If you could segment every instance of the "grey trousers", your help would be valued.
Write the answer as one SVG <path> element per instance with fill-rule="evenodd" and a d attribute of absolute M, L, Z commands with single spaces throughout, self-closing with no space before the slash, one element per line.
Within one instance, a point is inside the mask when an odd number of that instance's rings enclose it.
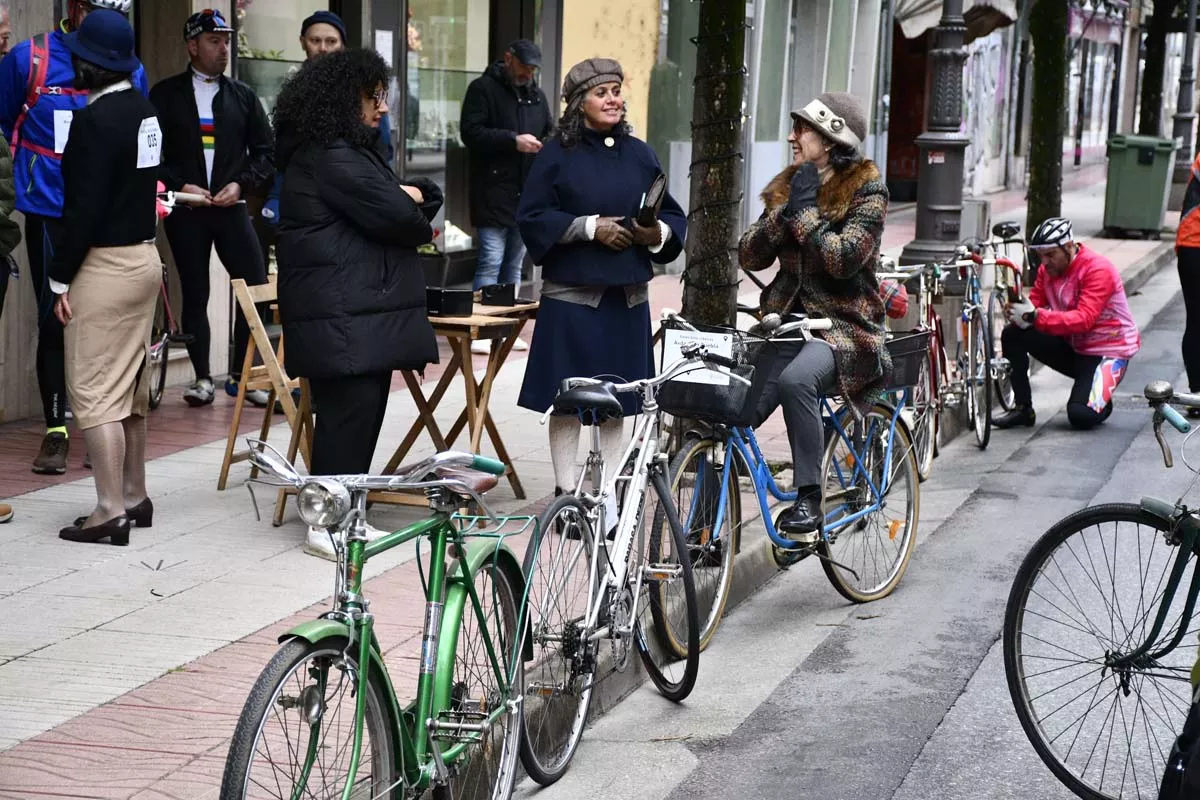
<path fill-rule="evenodd" d="M 757 407 L 757 414 L 760 424 L 782 404 L 794 467 L 794 484 L 796 488 L 814 487 L 821 483 L 821 462 L 824 446 L 824 433 L 820 410 L 820 398 L 836 388 L 836 367 L 833 348 L 823 341 L 815 340 L 810 342 L 790 342 L 779 345 L 778 355 L 771 363 Z"/>

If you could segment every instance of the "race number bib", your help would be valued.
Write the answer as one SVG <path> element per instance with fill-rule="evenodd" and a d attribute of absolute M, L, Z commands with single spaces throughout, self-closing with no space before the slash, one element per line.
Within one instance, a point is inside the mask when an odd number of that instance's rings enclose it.
<path fill-rule="evenodd" d="M 157 167 L 160 163 L 161 158 L 162 134 L 157 117 L 148 117 L 141 122 L 138 133 L 138 145 L 137 168 L 142 169 Z"/>
<path fill-rule="evenodd" d="M 55 109 L 53 113 L 54 133 L 54 153 L 59 154 L 64 153 L 66 147 L 73 118 L 73 110 L 67 109 Z"/>

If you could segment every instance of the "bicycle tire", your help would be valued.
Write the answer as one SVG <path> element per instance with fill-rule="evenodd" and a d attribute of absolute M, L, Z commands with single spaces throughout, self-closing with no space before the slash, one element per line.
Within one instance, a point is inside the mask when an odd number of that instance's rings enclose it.
<path fill-rule="evenodd" d="M 1003 411 L 1012 411 L 1016 405 L 1011 380 L 1011 367 L 994 367 L 991 371 L 994 382 L 994 393 L 997 401 Z M 992 348 L 993 366 L 998 359 L 1003 357 L 996 354 L 996 344 L 997 338 L 996 321 L 998 317 L 994 306 L 999 302 L 997 295 L 993 292 L 989 298 L 988 309 L 988 328 L 992 333 Z"/>
<path fill-rule="evenodd" d="M 921 364 L 918 381 L 912 391 L 914 415 L 913 436 L 914 453 L 919 480 L 924 481 L 931 475 L 939 424 L 939 412 L 934 392 L 932 358 L 924 358 Z"/>
<path fill-rule="evenodd" d="M 880 563 L 875 555 L 863 551 L 862 560 L 842 555 L 844 543 L 853 537 L 868 538 L 867 531 L 885 509 L 879 508 L 854 523 L 832 532 L 828 530 L 830 515 L 838 510 L 830 505 L 834 494 L 851 493 L 847 511 L 853 513 L 865 507 L 864 501 L 871 488 L 857 485 L 862 478 L 852 466 L 866 452 L 867 470 L 874 477 L 877 462 L 880 469 L 880 481 L 886 444 L 881 443 L 879 452 L 867 450 L 868 442 L 856 453 L 850 450 L 841 455 L 846 443 L 836 434 L 827 445 L 823 461 L 823 488 L 827 530 L 819 545 L 822 555 L 821 564 L 827 578 L 840 595 L 852 602 L 863 603 L 875 601 L 891 594 L 902 579 L 915 548 L 920 509 L 920 486 L 910 435 L 901 422 L 897 421 L 894 431 L 898 441 L 892 444 L 893 472 L 881 494 L 889 499 L 897 485 L 897 478 L 902 476 L 906 489 L 904 520 L 888 520 L 886 534 L 889 542 L 894 542 L 898 533 L 903 536 L 882 579 L 866 586 L 857 585 L 861 580 L 833 563 L 831 559 L 856 570 L 866 570 L 868 563 Z M 855 426 L 870 424 L 880 437 L 890 429 L 893 410 L 880 403 L 872 408 L 862 422 L 853 422 Z M 834 468 L 839 463 L 848 462 L 853 487 L 847 486 L 846 473 Z M 884 544 L 876 534 L 876 545 Z"/>
<path fill-rule="evenodd" d="M 969 334 L 968 375 L 970 382 L 968 393 L 970 415 L 977 443 L 980 449 L 986 449 L 990 440 L 991 425 L 992 381 L 990 367 L 992 355 L 992 347 L 990 333 L 985 329 L 981 312 L 976 309 L 971 312 L 969 324 Z"/>
<path fill-rule="evenodd" d="M 151 348 L 149 352 L 146 367 L 149 371 L 149 409 L 154 410 L 160 405 L 165 389 L 168 364 L 170 339 L 163 300 L 160 294 L 157 300 L 151 336 Z"/>
<path fill-rule="evenodd" d="M 646 671 L 659 692 L 670 701 L 679 702 L 688 696 L 694 687 L 699 663 L 699 621 L 693 569 L 690 559 L 680 555 L 689 552 L 666 479 L 659 465 L 652 465 L 649 478 L 658 502 L 664 510 L 665 528 L 652 531 L 647 547 L 634 547 L 627 581 L 636 586 L 636 571 L 649 564 L 679 566 L 679 576 L 677 580 L 682 586 L 682 598 L 667 597 L 666 588 L 676 582 L 648 578 L 643 584 L 644 608 L 640 602 L 634 622 L 634 642 Z M 677 615 L 679 603 L 683 603 L 682 616 L 686 631 L 676 631 L 672 618 Z M 654 630 L 653 642 L 646 635 L 647 621 Z M 644 619 L 641 612 L 649 608 L 649 620 Z M 671 552 L 665 551 L 669 535 Z"/>
<path fill-rule="evenodd" d="M 442 652 L 452 649 L 455 655 L 449 707 L 437 713 L 454 714 L 456 703 L 466 716 L 463 721 L 472 720 L 470 714 L 495 708 L 511 699 L 524 697 L 524 662 L 520 655 L 524 632 L 517 630 L 518 608 L 517 593 L 505 569 L 498 565 L 495 555 L 490 555 L 474 574 L 476 593 L 489 625 L 489 635 L 499 661 L 511 671 L 507 698 L 498 686 L 482 634 L 475 642 L 470 635 L 479 622 L 465 587 L 451 583 L 447 592 L 447 609 L 452 605 L 454 592 L 463 592 L 462 615 L 456 626 L 448 626 L 443 619 L 443 635 L 439 645 L 438 661 L 443 663 Z M 505 800 L 511 796 L 516 777 L 521 729 L 520 710 L 498 717 L 490 731 L 486 732 L 449 766 L 453 767 L 450 782 L 437 788 L 432 796 L 437 800 Z M 487 765 L 493 755 L 497 757 L 494 769 Z M 500 740 L 488 738 L 498 729 Z"/>
<path fill-rule="evenodd" d="M 326 672 L 345 654 L 347 665 L 357 674 L 357 647 L 347 648 L 346 637 L 334 637 L 314 644 L 302 639 L 291 639 L 281 646 L 256 680 L 240 714 L 228 752 L 220 792 L 220 800 L 247 800 L 252 783 L 256 785 L 255 800 L 272 787 L 280 787 L 280 800 L 291 798 L 295 780 L 286 789 L 278 782 L 281 754 L 298 755 L 307 752 L 307 744 L 270 749 L 271 738 L 279 736 L 266 731 L 271 712 L 296 711 L 300 729 L 290 722 L 283 725 L 281 734 L 286 736 L 291 729 L 301 730 L 305 723 L 298 710 L 304 697 L 313 695 L 309 688 L 325 693 L 315 682 L 299 690 L 292 705 L 280 702 L 289 680 L 306 663 L 318 664 L 317 659 L 330 659 Z M 371 797 L 383 791 L 398 779 L 395 772 L 397 739 L 396 721 L 391 719 L 379 671 L 372 671 L 368 678 L 368 695 L 364 718 L 363 757 L 356 778 L 369 780 Z M 263 781 L 254 780 L 252 770 L 260 743 L 265 744 L 267 763 L 261 773 Z M 327 732 L 328 724 L 342 721 L 342 709 L 330 719 L 327 704 L 322 711 L 321 725 Z M 333 778 L 340 792 L 345 771 L 324 776 L 323 785 Z M 309 775 L 310 783 L 319 768 L 323 773 L 327 763 L 323 757 L 315 762 Z M 345 755 L 346 770 L 349 763 L 349 747 L 342 745 L 336 751 Z M 352 722 L 354 699 L 352 695 L 348 700 Z M 308 679 L 313 679 L 306 670 L 299 674 Z M 293 766 L 295 770 L 303 770 L 303 764 Z"/>
<path fill-rule="evenodd" d="M 1139 680 L 1126 679 L 1133 692 L 1122 691 L 1117 671 L 1105 665 L 1112 642 L 1103 641 L 1109 632 L 1126 639 L 1121 645 L 1132 650 L 1134 635 L 1161 603 L 1161 573 L 1149 564 L 1160 554 L 1166 570 L 1173 564 L 1178 550 L 1166 541 L 1172 525 L 1135 504 L 1096 505 L 1066 516 L 1044 533 L 1032 547 L 1017 571 L 1007 602 L 1002 635 L 1005 672 L 1010 696 L 1023 729 L 1039 756 L 1059 781 L 1084 800 L 1116 800 L 1120 798 L 1157 798 L 1165 761 L 1191 703 L 1191 687 L 1187 677 L 1194 660 L 1194 633 L 1200 621 L 1194 612 L 1180 646 L 1156 661 L 1153 668 L 1179 674 L 1170 680 L 1138 671 Z M 1108 718 L 1113 719 L 1106 753 L 1094 756 L 1104 764 L 1098 771 L 1090 753 L 1080 768 L 1071 756 L 1104 685 L 1117 681 L 1101 703 L 1114 699 L 1100 723 L 1100 734 L 1093 748 L 1098 747 Z M 1101 585 L 1111 580 L 1115 592 L 1119 578 L 1131 564 L 1141 585 L 1142 596 L 1131 604 L 1105 599 L 1096 610 L 1100 625 L 1091 627 L 1074 615 L 1086 615 L 1093 590 L 1102 595 Z M 1129 739 L 1123 767 L 1112 751 L 1113 738 L 1127 738 L 1128 724 L 1116 724 L 1117 717 L 1137 723 L 1137 736 Z M 1136 794 L 1104 786 L 1109 771 L 1123 778 L 1132 773 Z M 1047 723 L 1058 710 L 1071 725 L 1053 737 Z M 1092 707 L 1079 716 L 1069 705 L 1089 694 Z M 1086 578 L 1068 593 L 1062 588 L 1078 568 Z M 1111 553 L 1103 538 L 1103 526 L 1115 523 Z M 1123 617 L 1128 609 L 1143 616 L 1131 631 Z M 1167 725 L 1155 747 L 1150 744 L 1151 726 Z M 1144 712 L 1141 694 L 1151 692 L 1146 682 L 1153 682 L 1149 715 Z M 1078 722 L 1069 748 L 1057 742 Z M 1100 542 L 1089 548 L 1087 534 L 1094 530 L 1100 534 Z M 1041 700 L 1059 708 L 1040 717 Z M 1182 610 L 1185 591 L 1176 594 L 1172 608 Z M 1043 689 L 1046 681 L 1068 681 L 1055 689 Z M 1144 743 L 1147 753 L 1133 757 L 1130 751 Z M 1150 603 L 1146 603 L 1147 580 L 1154 581 Z M 1081 659 L 1078 664 L 1062 666 L 1071 654 Z M 1177 725 L 1160 715 L 1178 712 Z M 1062 703 L 1061 689 L 1077 697 Z M 1085 669 L 1081 676 L 1070 678 L 1072 668 Z M 1041 647 L 1050 647 L 1050 655 L 1034 655 Z M 1165 642 L 1174 628 L 1167 628 L 1158 641 Z M 1094 689 L 1087 679 L 1099 672 Z M 1054 636 L 1042 631 L 1053 623 Z M 1117 556 L 1118 544 L 1125 549 L 1124 557 Z M 1049 586 L 1038 592 L 1043 576 Z M 1081 753 L 1088 753 L 1088 743 L 1082 744 Z M 1070 552 L 1057 559 L 1064 546 Z M 1143 530 L 1150 535 L 1148 540 L 1139 535 Z M 1171 610 L 1167 618 L 1179 620 Z M 1183 585 L 1190 579 L 1185 569 Z"/>
<path fill-rule="evenodd" d="M 673 458 L 669 467 L 670 483 L 676 510 L 688 508 L 680 520 L 693 569 L 700 629 L 699 645 L 701 652 L 708 646 L 721 623 L 732 583 L 734 562 L 738 548 L 741 528 L 741 501 L 737 457 L 727 450 L 724 465 L 718 470 L 714 465 L 713 458 L 718 441 L 690 436 Z M 733 470 L 729 477 L 732 482 L 721 531 L 713 531 L 713 519 L 716 515 L 721 489 L 727 470 Z M 666 523 L 664 506 L 659 503 L 655 513 L 652 530 L 660 531 Z M 685 500 L 681 494 L 688 484 L 692 489 L 691 497 Z"/>
<path fill-rule="evenodd" d="M 528 609 L 534 656 L 527 666 L 527 688 L 522 716 L 521 761 L 532 780 L 545 787 L 555 782 L 567 771 L 587 721 L 596 670 L 595 648 L 589 653 L 580 650 L 587 636 L 575 621 L 576 613 L 583 616 L 595 591 L 591 568 L 593 537 L 585 506 L 574 495 L 565 495 L 555 499 L 539 517 L 537 529 L 527 545 L 523 568 L 529 588 Z M 585 593 L 582 611 L 568 598 L 566 604 L 560 604 L 557 597 L 547 597 L 557 586 L 567 590 L 572 584 L 572 574 L 581 569 Z M 559 552 L 551 554 L 548 567 L 563 563 L 569 566 L 560 580 L 548 569 L 539 569 L 539 556 L 547 552 L 547 543 L 557 543 Z M 559 679 L 552 668 L 556 658 L 563 661 L 562 695 L 550 694 L 548 699 L 541 689 L 543 683 L 557 690 Z M 578 541 L 577 553 L 563 553 L 563 543 Z M 576 702 L 553 703 L 556 698 L 578 696 Z M 580 538 L 570 537 L 568 525 L 572 526 Z M 559 612 L 560 619 L 548 619 L 549 612 Z M 528 679 L 530 670 L 535 676 L 531 684 Z"/>

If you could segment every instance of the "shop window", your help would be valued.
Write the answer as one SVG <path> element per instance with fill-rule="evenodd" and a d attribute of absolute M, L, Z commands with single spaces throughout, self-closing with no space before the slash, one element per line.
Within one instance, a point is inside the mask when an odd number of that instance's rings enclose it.
<path fill-rule="evenodd" d="M 299 40 L 300 27 L 303 20 L 317 10 L 328 8 L 328 0 L 236 0 L 237 54 L 238 58 L 237 77 L 254 88 L 269 113 L 273 108 L 281 86 L 288 76 L 294 72 L 306 58 Z"/>
<path fill-rule="evenodd" d="M 461 251 L 473 247 L 467 204 L 467 158 L 460 134 L 461 106 L 468 84 L 483 73 L 489 63 L 489 0 L 410 0 L 406 57 L 407 101 L 403 169 L 405 176 L 430 178 L 445 188 L 444 222 L 440 227 L 444 234 L 434 241 L 443 252 Z"/>

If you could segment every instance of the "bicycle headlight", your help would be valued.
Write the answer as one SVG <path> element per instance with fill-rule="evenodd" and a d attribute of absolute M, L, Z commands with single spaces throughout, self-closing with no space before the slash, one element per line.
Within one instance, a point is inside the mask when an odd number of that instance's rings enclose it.
<path fill-rule="evenodd" d="M 349 491 L 339 482 L 327 479 L 316 478 L 304 484 L 297 495 L 297 502 L 300 518 L 311 527 L 326 529 L 340 525 L 351 510 L 351 499 Z"/>

